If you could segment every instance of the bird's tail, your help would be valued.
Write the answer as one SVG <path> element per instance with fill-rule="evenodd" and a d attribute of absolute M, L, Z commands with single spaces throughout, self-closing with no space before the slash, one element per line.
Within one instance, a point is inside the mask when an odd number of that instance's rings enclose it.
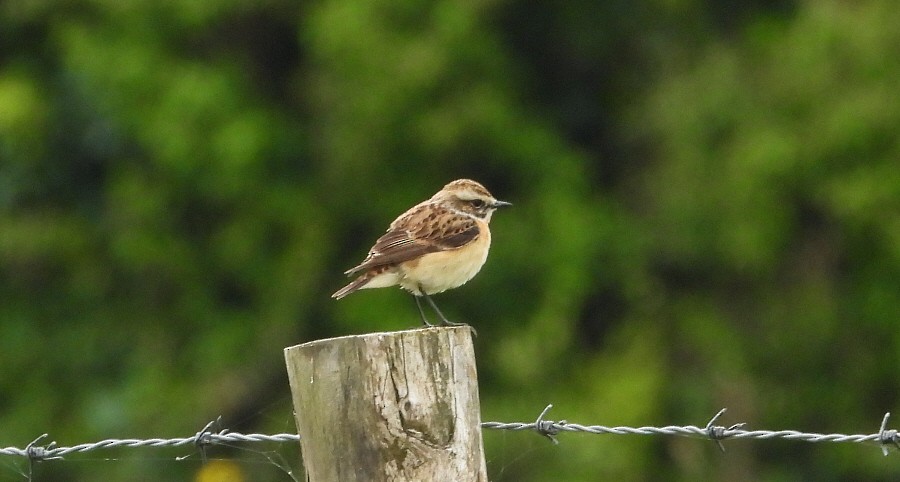
<path fill-rule="evenodd" d="M 332 298 L 339 300 L 348 295 L 360 289 L 371 280 L 371 276 L 364 274 L 337 291 L 333 295 L 332 293 Z"/>

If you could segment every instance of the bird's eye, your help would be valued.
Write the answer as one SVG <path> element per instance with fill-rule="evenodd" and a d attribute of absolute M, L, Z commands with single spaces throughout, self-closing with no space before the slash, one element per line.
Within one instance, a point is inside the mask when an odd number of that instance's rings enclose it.
<path fill-rule="evenodd" d="M 469 201 L 472 206 L 478 209 L 482 208 L 485 206 L 485 202 L 483 200 L 479 199 L 475 199 L 470 201 Z"/>

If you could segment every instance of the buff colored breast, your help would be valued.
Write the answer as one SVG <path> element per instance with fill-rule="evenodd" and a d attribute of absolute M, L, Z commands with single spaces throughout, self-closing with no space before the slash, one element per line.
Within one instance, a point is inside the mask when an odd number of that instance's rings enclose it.
<path fill-rule="evenodd" d="M 429 295 L 438 293 L 461 286 L 474 277 L 481 269 L 487 258 L 491 241 L 490 232 L 485 222 L 479 220 L 479 235 L 474 241 L 458 249 L 427 254 L 417 259 L 402 263 L 399 267 L 400 275 L 399 283 L 401 287 L 415 294 L 419 292 L 419 285 Z"/>

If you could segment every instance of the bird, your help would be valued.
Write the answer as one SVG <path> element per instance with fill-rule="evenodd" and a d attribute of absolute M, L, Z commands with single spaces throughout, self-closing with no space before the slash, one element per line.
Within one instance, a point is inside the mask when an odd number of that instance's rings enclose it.
<path fill-rule="evenodd" d="M 425 299 L 437 315 L 442 326 L 465 325 L 449 321 L 430 296 L 461 286 L 472 279 L 486 262 L 491 242 L 489 224 L 496 209 L 512 204 L 496 199 L 481 183 L 468 179 L 458 179 L 447 184 L 430 198 L 410 208 L 391 223 L 385 234 L 378 238 L 362 262 L 343 274 L 358 276 L 331 296 L 338 300 L 360 289 L 399 286 L 413 295 L 425 327 L 436 326 L 429 322 L 422 307 L 421 298 Z"/>

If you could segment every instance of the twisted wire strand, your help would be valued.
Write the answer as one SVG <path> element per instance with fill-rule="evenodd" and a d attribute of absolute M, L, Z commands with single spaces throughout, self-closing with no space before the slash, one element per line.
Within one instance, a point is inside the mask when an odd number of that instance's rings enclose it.
<path fill-rule="evenodd" d="M 63 457 L 75 453 L 83 453 L 103 449 L 108 449 L 125 447 L 129 448 L 150 447 L 174 447 L 196 445 L 201 444 L 212 445 L 232 443 L 277 442 L 296 442 L 300 440 L 300 435 L 284 433 L 271 435 L 261 434 L 245 434 L 234 432 L 221 432 L 219 433 L 205 434 L 201 433 L 195 436 L 179 438 L 121 439 L 108 439 L 91 443 L 84 443 L 67 447 L 48 446 L 44 447 L 32 446 L 24 449 L 13 447 L 0 448 L 0 454 L 42 459 L 44 460 Z M 34 454 L 36 448 L 38 453 Z"/>
<path fill-rule="evenodd" d="M 651 426 L 635 427 L 620 426 L 616 427 L 610 427 L 599 425 L 593 425 L 587 426 L 574 423 L 560 423 L 554 422 L 545 426 L 559 432 L 582 432 L 594 434 L 627 435 L 665 435 L 710 438 L 706 428 L 691 425 L 683 426 L 671 426 L 655 427 Z M 723 431 L 721 438 L 747 439 L 771 439 L 778 438 L 811 442 L 852 442 L 856 443 L 867 442 L 879 442 L 880 434 L 856 435 L 806 433 L 794 430 L 781 430 L 777 431 L 732 429 Z M 486 422 L 481 425 L 486 429 L 509 430 L 515 431 L 524 430 L 539 430 L 535 423 L 518 423 Z"/>

